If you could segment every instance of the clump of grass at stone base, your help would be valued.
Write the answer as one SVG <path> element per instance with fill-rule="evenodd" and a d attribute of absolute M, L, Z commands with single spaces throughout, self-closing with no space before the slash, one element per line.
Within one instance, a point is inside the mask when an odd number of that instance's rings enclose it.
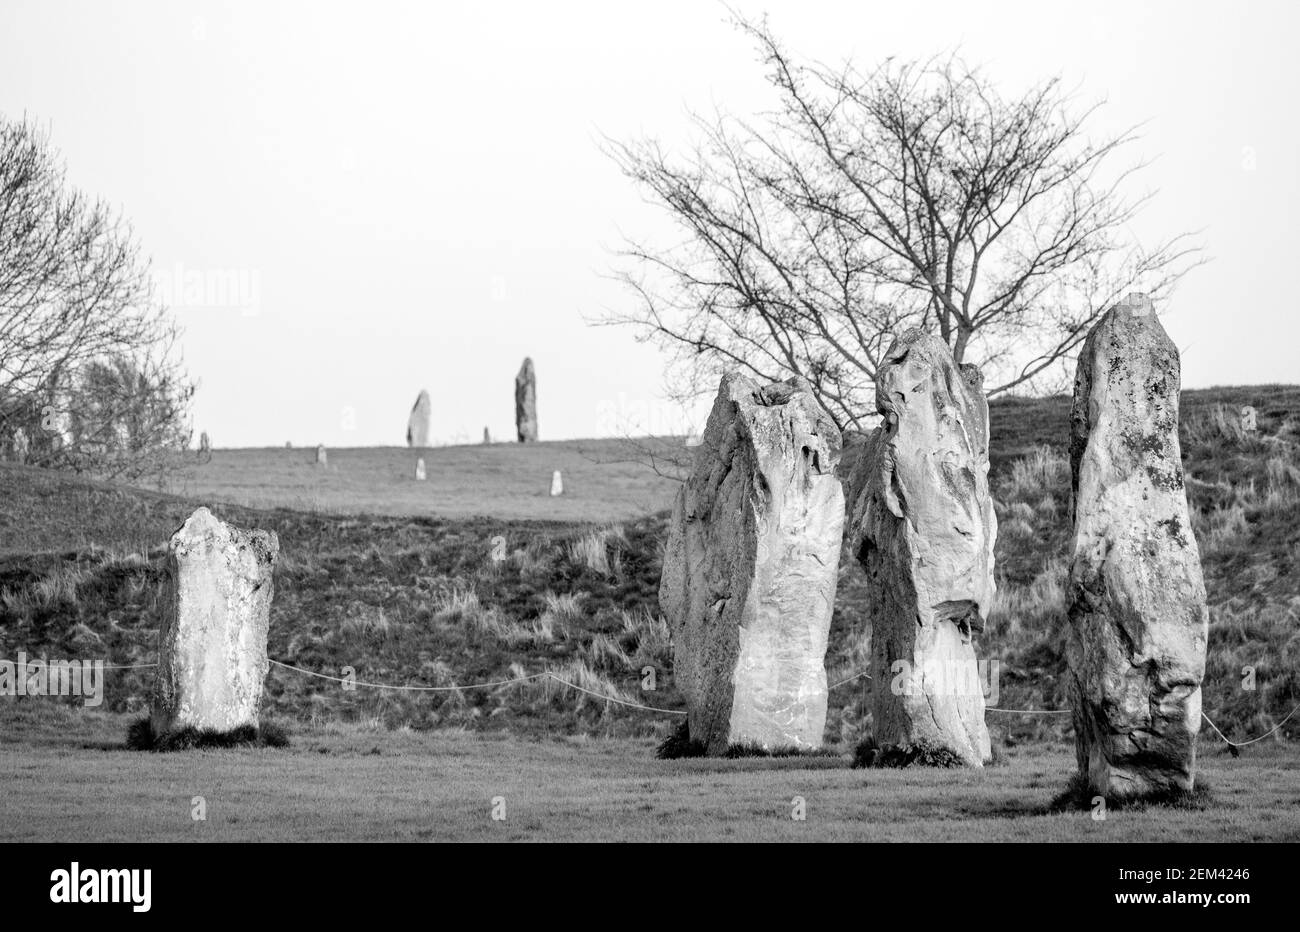
<path fill-rule="evenodd" d="M 954 768 L 966 766 L 964 762 L 954 751 L 925 742 L 919 742 L 912 745 L 881 748 L 872 736 L 867 736 L 855 748 L 852 766 L 856 768 L 902 768 L 916 766 L 940 768 Z"/>
<path fill-rule="evenodd" d="M 149 717 L 143 717 L 132 722 L 128 729 L 127 747 L 133 750 L 159 752 L 227 748 L 285 748 L 290 743 L 287 731 L 277 723 L 247 724 L 226 730 L 188 726 L 162 735 L 157 734 Z"/>

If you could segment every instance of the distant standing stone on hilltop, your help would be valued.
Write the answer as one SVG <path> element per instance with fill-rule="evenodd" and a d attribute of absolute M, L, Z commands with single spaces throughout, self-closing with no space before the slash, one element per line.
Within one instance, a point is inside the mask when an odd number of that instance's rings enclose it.
<path fill-rule="evenodd" d="M 159 640 L 159 661 L 152 713 L 154 732 L 160 735 L 188 726 L 226 731 L 242 725 L 256 725 L 268 665 L 267 644 L 274 567 L 280 546 L 274 531 L 244 531 L 217 519 L 206 507 L 198 508 L 170 540 Z"/>
<path fill-rule="evenodd" d="M 318 445 L 316 449 L 315 458 L 316 466 L 325 467 L 328 465 L 326 448 L 322 445 Z"/>
<path fill-rule="evenodd" d="M 561 471 L 557 470 L 553 472 L 551 483 L 550 492 L 550 496 L 558 496 L 563 494 L 563 484 Z"/>
<path fill-rule="evenodd" d="M 199 454 L 205 454 L 209 453 L 211 449 L 209 436 L 206 431 L 200 433 L 199 448 Z"/>
<path fill-rule="evenodd" d="M 483 444 L 491 444 L 491 438 L 490 433 L 488 427 L 485 426 L 483 430 L 483 438 L 482 440 Z"/>
<path fill-rule="evenodd" d="M 415 479 L 418 481 L 426 481 L 426 468 L 424 458 L 418 458 L 416 462 L 415 473 Z"/>
<path fill-rule="evenodd" d="M 690 475 L 677 494 L 665 551 L 658 601 L 672 630 L 676 682 L 686 695 L 689 737 L 719 756 L 734 744 L 768 749 L 813 749 L 822 745 L 829 690 L 824 664 L 837 581 L 845 500 L 835 471 L 840 453 L 841 434 L 814 398 L 807 383 L 797 379 L 761 386 L 736 371 L 724 376 Z"/>
<path fill-rule="evenodd" d="M 1208 633 L 1208 612 L 1201 564 L 1187 505 L 1179 439 L 1180 362 L 1177 351 L 1144 295 L 1134 294 L 1107 312 L 1089 334 L 1078 361 L 1070 426 L 1074 529 L 1067 601 L 1067 649 L 1078 766 L 1093 791 L 1112 799 L 1158 791 L 1193 788 Z"/>
<path fill-rule="evenodd" d="M 851 482 L 851 545 L 868 578 L 867 616 L 871 622 L 873 734 L 884 759 L 928 749 L 950 752 L 968 766 L 980 767 L 992 757 L 975 642 L 983 628 L 994 598 L 994 546 L 997 524 L 988 483 L 988 408 L 978 367 L 958 364 L 942 339 L 918 329 L 907 330 L 888 348 L 876 378 L 876 405 L 884 419 L 863 446 Z"/>
<path fill-rule="evenodd" d="M 15 461 L 21 464 L 26 462 L 30 448 L 30 442 L 26 431 L 21 427 L 17 427 L 14 432 L 12 439 L 12 448 Z"/>
<path fill-rule="evenodd" d="M 538 438 L 538 429 L 536 405 L 536 378 L 532 358 L 525 358 L 515 381 L 515 396 L 517 435 L 519 442 L 536 442 Z"/>
<path fill-rule="evenodd" d="M 431 400 L 427 390 L 421 390 L 408 418 L 408 426 L 406 436 L 408 447 L 419 448 L 428 447 L 429 443 L 431 412 Z"/>

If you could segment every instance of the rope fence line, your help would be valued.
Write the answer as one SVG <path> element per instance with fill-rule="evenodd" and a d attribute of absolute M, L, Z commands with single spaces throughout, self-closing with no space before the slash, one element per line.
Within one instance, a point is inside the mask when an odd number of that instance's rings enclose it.
<path fill-rule="evenodd" d="M 455 692 L 512 685 L 542 679 L 549 679 L 563 686 L 586 694 L 606 702 L 630 708 L 663 714 L 685 716 L 685 711 L 649 706 L 610 696 L 568 681 L 550 670 L 507 679 L 460 686 L 422 686 L 373 683 L 334 676 L 306 669 L 268 658 L 270 664 L 304 675 L 338 683 L 385 690 L 421 692 Z M 1223 742 L 1233 748 L 1241 748 L 1258 742 L 1276 733 L 1300 711 L 1299 704 L 1279 722 L 1264 734 L 1239 742 L 1234 742 L 1226 736 L 1206 713 L 1202 712 L 1202 718 Z M 1070 709 L 1008 709 L 996 707 L 986 707 L 985 712 L 1028 715 L 1045 714 L 1072 714 Z M 873 679 L 865 670 L 829 685 L 828 690 L 837 688 L 862 678 Z M 104 664 L 103 669 L 144 669 L 158 667 L 157 663 L 117 665 Z"/>

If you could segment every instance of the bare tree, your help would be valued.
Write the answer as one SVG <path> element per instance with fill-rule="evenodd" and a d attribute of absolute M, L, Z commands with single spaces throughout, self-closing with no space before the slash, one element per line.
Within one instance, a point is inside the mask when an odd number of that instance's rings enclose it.
<path fill-rule="evenodd" d="M 958 360 L 979 363 L 991 393 L 1040 386 L 1059 373 L 1099 315 L 1126 291 L 1137 286 L 1159 300 L 1200 257 L 1186 233 L 1146 250 L 1129 238 L 1126 227 L 1152 195 L 1127 198 L 1122 191 L 1143 162 L 1116 169 L 1111 157 L 1137 139 L 1135 129 L 1090 142 L 1083 129 L 1096 106 L 1077 112 L 1056 77 L 1005 100 L 981 72 L 954 56 L 907 64 L 889 60 L 868 71 L 794 62 L 766 26 L 741 21 L 740 28 L 756 42 L 779 102 L 776 110 L 750 122 L 725 113 L 693 117 L 700 139 L 685 156 L 673 156 L 652 139 L 606 143 L 606 151 L 651 201 L 663 208 L 684 236 L 666 249 L 628 241 L 617 274 L 636 297 L 633 311 L 609 315 L 604 322 L 627 324 L 675 354 L 683 395 L 712 387 L 721 369 L 738 367 L 766 380 L 802 374 L 841 428 L 866 426 L 875 374 L 893 337 L 916 325 L 940 334 Z"/>
<path fill-rule="evenodd" d="M 148 263 L 142 259 L 130 228 L 103 201 L 93 201 L 68 184 L 65 168 L 43 132 L 27 120 L 13 121 L 0 116 L 0 453 L 38 465 L 133 478 L 166 468 L 167 462 L 188 444 L 187 411 L 193 388 L 183 375 L 175 347 L 177 331 L 168 311 L 154 300 Z"/>

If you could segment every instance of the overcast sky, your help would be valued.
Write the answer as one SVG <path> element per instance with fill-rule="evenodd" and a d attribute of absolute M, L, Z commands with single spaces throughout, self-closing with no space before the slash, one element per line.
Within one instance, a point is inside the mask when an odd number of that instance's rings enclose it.
<path fill-rule="evenodd" d="M 670 144 L 687 141 L 687 107 L 757 112 L 773 101 L 749 43 L 711 2 L 416 4 L 3 1 L 0 5 L 0 113 L 27 114 L 48 127 L 76 185 L 116 203 L 131 221 L 185 327 L 185 362 L 200 383 L 194 422 L 217 446 L 401 444 L 409 408 L 422 387 L 434 397 L 433 433 L 443 441 L 513 436 L 513 378 L 525 354 L 536 360 L 541 438 L 558 439 L 621 432 L 633 418 L 654 431 L 681 429 L 678 413 L 665 402 L 662 359 L 625 330 L 589 327 L 585 320 L 631 299 L 605 278 L 622 231 L 651 237 L 667 228 L 599 151 L 600 136 L 651 134 Z M 1200 228 L 1213 261 L 1184 279 L 1164 323 L 1183 352 L 1184 386 L 1300 380 L 1294 270 L 1300 255 L 1300 135 L 1296 5 L 1281 3 L 901 3 L 738 0 L 736 10 L 769 18 L 792 52 L 828 61 L 923 56 L 957 47 L 1009 91 L 1059 72 L 1087 99 L 1109 99 L 1098 132 L 1149 119 L 1140 152 L 1157 159 L 1144 180 L 1161 191 L 1134 231 L 1142 237 Z M 194 283 L 243 285 L 219 307 L 195 306 Z"/>

